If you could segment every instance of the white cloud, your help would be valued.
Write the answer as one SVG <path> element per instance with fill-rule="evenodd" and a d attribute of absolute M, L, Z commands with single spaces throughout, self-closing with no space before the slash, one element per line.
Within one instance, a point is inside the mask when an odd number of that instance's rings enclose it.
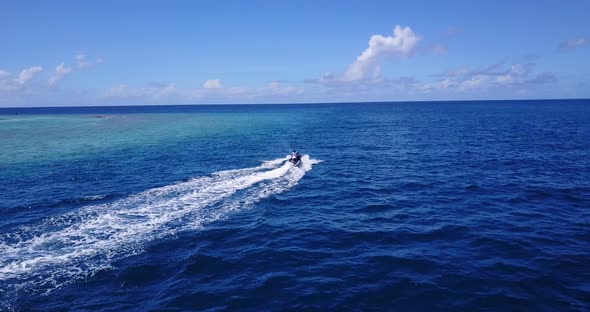
<path fill-rule="evenodd" d="M 534 63 L 528 63 L 526 64 L 514 64 L 507 66 L 500 64 L 493 65 L 489 67 L 481 69 L 469 69 L 463 68 L 449 71 L 441 75 L 438 81 L 422 84 L 421 89 L 426 92 L 439 91 L 456 91 L 461 92 L 502 88 L 506 89 L 517 88 L 521 89 L 549 83 L 555 82 L 556 78 L 552 73 L 546 72 L 535 75 L 531 74 Z"/>
<path fill-rule="evenodd" d="M 49 86 L 50 85 L 54 85 L 64 77 L 72 72 L 72 68 L 70 67 L 65 67 L 64 63 L 62 62 L 61 64 L 57 66 L 55 70 L 55 74 L 48 79 Z"/>
<path fill-rule="evenodd" d="M 498 64 L 481 68 L 461 68 L 424 78 L 419 80 L 414 77 L 401 77 L 397 79 L 388 78 L 359 80 L 352 83 L 339 80 L 339 76 L 328 73 L 318 79 L 305 81 L 311 85 L 310 91 L 316 86 L 325 86 L 330 88 L 318 89 L 331 98 L 337 98 L 343 100 L 366 101 L 377 100 L 381 101 L 411 99 L 415 100 L 426 99 L 450 99 L 486 97 L 493 98 L 499 95 L 506 96 L 522 96 L 523 92 L 536 92 L 547 88 L 542 88 L 555 83 L 557 79 L 554 74 L 547 72 L 535 73 L 534 68 L 534 63 Z"/>
<path fill-rule="evenodd" d="M 218 89 L 222 88 L 222 85 L 221 80 L 217 79 L 209 79 L 204 82 L 202 86 L 205 89 Z"/>
<path fill-rule="evenodd" d="M 6 70 L 0 69 L 0 99 L 0 103 L 4 102 L 8 103 L 31 100 L 31 98 L 36 96 L 40 97 L 43 94 L 50 92 L 52 97 L 56 96 L 56 90 L 51 90 L 45 87 L 55 85 L 66 76 L 76 71 L 76 68 L 83 68 L 101 63 L 102 59 L 97 59 L 91 62 L 87 61 L 85 54 L 80 54 L 75 57 L 77 62 L 78 67 L 67 67 L 64 62 L 56 66 L 55 70 L 47 80 L 47 85 L 36 84 L 31 81 L 36 75 L 44 70 L 42 66 L 32 66 L 22 70 L 16 74 L 14 74 Z M 77 94 L 77 90 L 69 90 L 68 95 L 73 98 Z M 43 101 L 51 101 L 48 99 L 43 99 Z"/>
<path fill-rule="evenodd" d="M 103 63 L 103 59 L 101 58 L 97 58 L 96 60 L 92 61 L 87 60 L 86 55 L 83 53 L 78 53 L 80 54 L 76 55 L 76 61 L 78 65 L 78 68 L 83 69 L 90 67 L 91 67 L 98 64 Z"/>
<path fill-rule="evenodd" d="M 71 67 L 66 67 L 63 62 L 55 68 L 55 74 L 48 79 L 48 84 L 52 86 L 54 85 L 66 76 L 70 74 L 75 70 Z M 102 58 L 98 58 L 93 61 L 88 61 L 84 53 L 81 53 L 75 56 L 78 70 L 82 70 L 94 66 L 103 62 Z"/>
<path fill-rule="evenodd" d="M 27 69 L 22 70 L 16 80 L 20 85 L 24 84 L 33 77 L 35 73 L 42 72 L 43 68 L 39 66 L 35 66 Z"/>
<path fill-rule="evenodd" d="M 17 77 L 10 72 L 5 70 L 0 70 L 0 92 L 13 92 L 24 89 L 26 86 L 28 81 L 32 79 L 35 74 L 42 71 L 42 67 L 38 66 L 35 66 L 28 68 L 21 71 Z"/>
<path fill-rule="evenodd" d="M 587 45 L 590 44 L 590 40 L 586 38 L 575 38 L 577 39 L 572 39 L 562 42 L 560 46 L 562 50 L 573 50 Z"/>
<path fill-rule="evenodd" d="M 369 47 L 363 51 L 354 63 L 349 66 L 343 77 L 343 81 L 356 81 L 366 79 L 371 77 L 376 78 L 380 78 L 380 67 L 382 62 L 387 59 L 396 58 L 405 58 L 411 56 L 415 51 L 417 44 L 422 38 L 414 33 L 410 27 L 403 27 L 396 25 L 393 31 L 393 36 L 372 35 L 369 41 Z"/>
<path fill-rule="evenodd" d="M 5 91 L 10 91 L 16 88 L 17 88 L 10 72 L 4 70 L 0 70 L 0 92 Z"/>

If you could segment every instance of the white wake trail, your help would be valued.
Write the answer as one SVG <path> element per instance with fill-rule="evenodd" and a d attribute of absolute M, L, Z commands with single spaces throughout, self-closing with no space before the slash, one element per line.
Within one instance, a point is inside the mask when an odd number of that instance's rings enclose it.
<path fill-rule="evenodd" d="M 98 271 L 110 267 L 113 260 L 140 253 L 150 242 L 174 235 L 180 231 L 193 230 L 226 216 L 233 211 L 249 206 L 262 199 L 286 191 L 295 185 L 319 161 L 303 155 L 301 168 L 295 167 L 283 158 L 265 162 L 256 167 L 216 172 L 210 176 L 200 177 L 184 182 L 152 189 L 106 204 L 85 206 L 74 212 L 47 219 L 35 225 L 21 227 L 10 233 L 0 235 L 0 285 L 6 288 L 35 290 L 40 289 L 52 290 L 70 282 L 92 275 Z M 246 192 L 237 198 L 231 197 L 242 189 Z"/>

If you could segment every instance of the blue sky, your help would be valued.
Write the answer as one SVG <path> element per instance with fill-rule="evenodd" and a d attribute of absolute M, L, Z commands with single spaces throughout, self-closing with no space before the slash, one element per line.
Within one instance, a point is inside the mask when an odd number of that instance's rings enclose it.
<path fill-rule="evenodd" d="M 590 3 L 586 1 L 301 1 L 292 2 L 268 1 L 15 1 L 3 1 L 0 12 L 1 45 L 0 54 L 0 106 L 113 105 L 217 103 L 270 103 L 492 99 L 553 98 L 588 98 L 590 94 Z"/>

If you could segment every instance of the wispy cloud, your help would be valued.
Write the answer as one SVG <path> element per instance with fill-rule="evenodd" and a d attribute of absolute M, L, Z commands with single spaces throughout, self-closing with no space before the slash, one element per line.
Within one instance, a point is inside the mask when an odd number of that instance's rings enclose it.
<path fill-rule="evenodd" d="M 44 69 L 40 66 L 34 66 L 21 70 L 18 74 L 14 74 L 6 70 L 0 69 L 0 106 L 16 106 L 29 103 L 35 97 L 42 92 L 43 87 L 36 83 L 35 77 Z"/>
<path fill-rule="evenodd" d="M 40 66 L 35 66 L 22 70 L 20 73 L 16 81 L 21 85 L 25 84 L 28 81 L 37 73 L 42 71 L 44 69 Z"/>
<path fill-rule="evenodd" d="M 165 84 L 156 84 L 156 83 L 146 87 L 136 88 L 129 87 L 127 84 L 121 84 L 111 88 L 106 93 L 106 97 L 113 97 L 129 99 L 130 98 L 139 98 L 144 99 L 157 100 L 171 96 L 176 95 L 178 91 L 177 87 L 173 83 Z"/>
<path fill-rule="evenodd" d="M 65 77 L 75 71 L 80 71 L 94 66 L 103 62 L 102 58 L 98 58 L 92 61 L 87 60 L 85 53 L 80 53 L 75 56 L 75 61 L 77 65 L 77 68 L 71 67 L 67 67 L 64 62 L 63 62 L 55 68 L 55 72 L 48 80 L 49 86 L 54 86 Z"/>
<path fill-rule="evenodd" d="M 92 61 L 89 61 L 85 53 L 80 53 L 76 55 L 76 61 L 79 69 L 83 69 L 87 68 L 103 63 L 103 59 L 102 58 L 98 58 Z"/>
<path fill-rule="evenodd" d="M 590 40 L 586 38 L 574 38 L 576 39 L 572 39 L 564 41 L 559 45 L 559 48 L 564 51 L 569 51 L 577 49 L 586 46 L 590 44 Z"/>
<path fill-rule="evenodd" d="M 534 71 L 535 63 L 498 64 L 479 68 L 471 68 L 467 67 L 454 69 L 422 79 L 414 77 L 408 77 L 372 79 L 363 80 L 352 83 L 344 83 L 338 80 L 338 77 L 328 73 L 317 79 L 307 80 L 306 83 L 314 85 L 329 87 L 330 94 L 342 97 L 343 95 L 360 100 L 373 98 L 378 98 L 382 100 L 406 98 L 420 99 L 429 98 L 464 98 L 468 95 L 472 96 L 496 93 L 517 95 L 536 90 L 541 86 L 554 84 L 557 80 L 556 76 L 550 72 L 537 73 Z"/>
<path fill-rule="evenodd" d="M 14 81 L 12 78 L 12 74 L 9 72 L 4 70 L 0 70 L 0 92 L 5 92 L 13 90 L 16 86 Z"/>
<path fill-rule="evenodd" d="M 527 63 L 525 64 L 513 64 L 509 65 L 497 64 L 479 69 L 462 68 L 451 70 L 445 73 L 436 75 L 439 79 L 434 82 L 425 83 L 421 88 L 426 92 L 446 90 L 458 91 L 458 92 L 478 90 L 486 90 L 496 88 L 526 88 L 533 87 L 538 85 L 552 83 L 557 81 L 555 75 L 549 72 L 545 72 L 534 75 L 532 72 L 535 63 Z"/>
<path fill-rule="evenodd" d="M 63 62 L 55 68 L 55 74 L 51 76 L 48 80 L 48 84 L 51 86 L 55 85 L 55 84 L 69 74 L 73 72 L 71 67 L 66 67 Z"/>
<path fill-rule="evenodd" d="M 272 82 L 262 87 L 255 88 L 251 87 L 221 87 L 221 82 L 219 82 L 219 88 L 206 87 L 196 88 L 177 88 L 175 84 L 170 83 L 164 84 L 151 84 L 150 86 L 134 88 L 124 84 L 116 86 L 108 90 L 105 94 L 105 98 L 116 100 L 124 100 L 128 103 L 193 103 L 197 101 L 201 102 L 220 103 L 243 103 L 255 101 L 259 101 L 263 102 L 273 98 L 277 99 L 299 95 L 304 92 L 303 88 L 287 85 L 277 82 Z"/>
<path fill-rule="evenodd" d="M 15 76 L 11 72 L 4 70 L 0 69 L 0 92 L 13 92 L 23 90 L 31 79 L 38 73 L 44 69 L 40 66 L 33 66 L 28 68 L 21 70 L 19 74 Z"/>

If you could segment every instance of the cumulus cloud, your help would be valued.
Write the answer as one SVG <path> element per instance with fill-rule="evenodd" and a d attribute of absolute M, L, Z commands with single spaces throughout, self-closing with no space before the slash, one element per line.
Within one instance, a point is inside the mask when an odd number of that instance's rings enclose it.
<path fill-rule="evenodd" d="M 35 66 L 27 69 L 22 70 L 16 80 L 20 85 L 24 84 L 32 78 L 33 78 L 34 74 L 42 71 L 44 69 L 40 66 Z"/>
<path fill-rule="evenodd" d="M 358 56 L 354 63 L 350 64 L 344 74 L 327 72 L 318 79 L 307 79 L 303 82 L 310 83 L 319 84 L 330 87 L 350 86 L 362 84 L 365 85 L 381 84 L 384 80 L 381 74 L 381 65 L 388 60 L 404 59 L 414 55 L 417 51 L 418 44 L 423 38 L 418 35 L 409 27 L 403 27 L 397 24 L 393 30 L 393 36 L 374 35 L 370 37 L 367 48 Z M 434 53 L 443 53 L 447 50 L 441 45 L 432 48 Z"/>
<path fill-rule="evenodd" d="M 76 57 L 76 61 L 79 69 L 83 69 L 94 66 L 98 64 L 103 63 L 103 59 L 102 58 L 98 58 L 93 61 L 88 61 L 85 53 L 79 53 Z"/>
<path fill-rule="evenodd" d="M 350 65 L 342 78 L 345 81 L 356 81 L 371 78 L 380 78 L 380 67 L 382 62 L 388 59 L 401 58 L 405 58 L 411 56 L 415 51 L 417 44 L 422 38 L 413 32 L 410 27 L 403 27 L 396 25 L 393 31 L 393 36 L 372 35 L 369 41 L 369 47 L 364 50 L 357 58 L 355 62 Z"/>
<path fill-rule="evenodd" d="M 72 68 L 70 67 L 66 67 L 63 62 L 61 64 L 57 66 L 55 70 L 55 74 L 48 79 L 49 86 L 50 85 L 54 85 L 64 77 L 72 72 Z"/>
<path fill-rule="evenodd" d="M 572 39 L 565 41 L 560 44 L 560 48 L 563 50 L 573 50 L 586 46 L 590 44 L 590 40 L 586 38 L 575 38 L 577 39 Z"/>
<path fill-rule="evenodd" d="M 205 89 L 218 89 L 222 88 L 222 84 L 220 79 L 209 79 L 204 82 L 202 86 Z"/>

